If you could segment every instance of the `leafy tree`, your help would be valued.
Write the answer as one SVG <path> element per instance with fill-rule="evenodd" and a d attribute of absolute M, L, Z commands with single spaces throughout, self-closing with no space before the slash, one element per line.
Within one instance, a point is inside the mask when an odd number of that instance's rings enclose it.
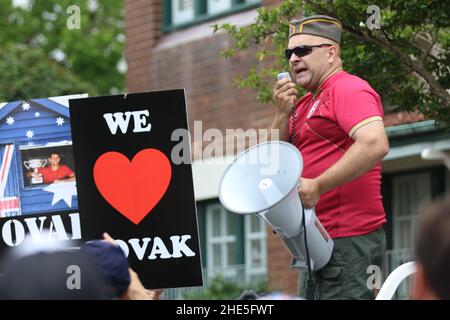
<path fill-rule="evenodd" d="M 368 11 L 368 2 L 357 0 L 324 0 L 316 1 L 286 0 L 275 7 L 259 7 L 256 22 L 248 26 L 239 28 L 231 24 L 214 25 L 214 31 L 224 30 L 234 42 L 222 53 L 227 58 L 235 56 L 238 52 L 256 48 L 257 62 L 247 76 L 237 78 L 237 82 L 240 87 L 250 87 L 258 90 L 258 99 L 264 102 L 270 101 L 273 83 L 277 73 L 289 67 L 283 53 L 287 44 L 288 22 L 294 18 L 299 18 L 300 12 L 305 16 L 313 14 L 324 14 L 338 18 L 343 23 L 342 56 L 345 69 L 367 80 L 381 96 L 390 110 L 403 110 L 410 111 L 419 109 L 425 116 L 450 123 L 450 31 L 449 18 L 450 6 L 448 1 L 428 0 L 396 0 L 392 1 L 382 0 L 377 2 L 381 15 L 381 29 L 372 28 L 367 22 L 373 22 L 374 12 Z"/>
<path fill-rule="evenodd" d="M 105 94 L 122 90 L 124 83 L 123 70 L 119 71 L 117 67 L 122 59 L 124 43 L 122 12 L 122 0 L 99 1 L 95 0 L 30 0 L 26 1 L 0 0 L 0 42 L 1 54 L 5 61 L 0 61 L 0 70 L 2 75 L 0 79 L 0 99 L 5 100 L 48 96 L 86 91 L 92 95 Z M 76 21 L 76 13 L 73 9 L 73 5 L 79 6 L 80 28 L 68 27 L 67 22 Z"/>
<path fill-rule="evenodd" d="M 1 76 L 0 85 L 0 101 L 6 101 L 19 100 L 24 98 L 65 95 L 84 92 L 95 92 L 89 87 L 87 83 L 83 82 L 64 67 L 54 61 L 49 61 L 46 55 L 40 50 L 23 46 L 13 46 L 6 49 L 0 49 L 0 72 Z"/>

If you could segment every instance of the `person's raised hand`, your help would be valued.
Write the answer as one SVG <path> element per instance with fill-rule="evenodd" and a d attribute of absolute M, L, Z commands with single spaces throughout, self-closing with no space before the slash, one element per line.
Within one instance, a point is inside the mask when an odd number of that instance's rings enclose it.
<path fill-rule="evenodd" d="M 158 300 L 163 290 L 161 289 L 150 290 L 145 288 L 141 282 L 136 272 L 129 267 L 130 279 L 131 279 L 130 284 L 126 293 L 126 297 L 130 300 Z"/>
<path fill-rule="evenodd" d="M 116 246 L 118 245 L 117 243 L 108 233 L 104 232 L 103 235 L 103 241 L 104 241 Z"/>
<path fill-rule="evenodd" d="M 272 99 L 277 109 L 277 112 L 283 114 L 290 116 L 292 112 L 295 105 L 296 96 L 297 94 L 297 90 L 294 83 L 287 78 L 284 78 L 278 81 L 277 81 L 273 89 Z"/>

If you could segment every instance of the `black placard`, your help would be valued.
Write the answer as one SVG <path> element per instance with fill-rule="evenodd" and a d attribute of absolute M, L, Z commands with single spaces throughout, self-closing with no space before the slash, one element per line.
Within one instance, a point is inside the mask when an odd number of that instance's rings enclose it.
<path fill-rule="evenodd" d="M 134 94 L 88 98 L 70 100 L 71 123 L 82 236 L 84 240 L 101 238 L 103 232 L 108 232 L 112 237 L 116 238 L 128 254 L 130 265 L 138 274 L 144 285 L 149 288 L 163 288 L 202 285 L 202 278 L 192 174 L 190 163 L 175 164 L 171 158 L 172 150 L 181 141 L 172 141 L 172 132 L 188 129 L 184 89 Z M 189 144 L 185 142 L 183 151 L 190 155 Z"/>

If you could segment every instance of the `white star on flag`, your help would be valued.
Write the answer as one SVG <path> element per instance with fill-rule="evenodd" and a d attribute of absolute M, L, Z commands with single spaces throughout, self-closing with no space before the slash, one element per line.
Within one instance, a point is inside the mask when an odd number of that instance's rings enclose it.
<path fill-rule="evenodd" d="M 6 119 L 6 123 L 9 125 L 13 125 L 15 121 L 13 117 L 11 116 L 10 116 Z"/>
<path fill-rule="evenodd" d="M 28 130 L 26 133 L 26 137 L 30 139 L 33 138 L 34 134 L 35 133 L 31 130 Z"/>
<path fill-rule="evenodd" d="M 40 113 L 38 112 L 37 111 L 34 115 L 36 116 L 34 117 L 40 117 Z"/>
<path fill-rule="evenodd" d="M 71 208 L 72 206 L 72 197 L 77 195 L 76 185 L 76 181 L 71 181 L 67 182 L 53 183 L 51 184 L 42 190 L 45 191 L 50 192 L 54 194 L 52 200 L 51 206 L 53 206 L 57 203 L 62 200 Z"/>
<path fill-rule="evenodd" d="M 32 107 L 26 102 L 25 101 L 22 105 L 22 109 L 25 111 L 27 111 Z"/>
<path fill-rule="evenodd" d="M 62 126 L 64 123 L 64 119 L 62 117 L 58 117 L 57 119 L 56 117 L 56 122 L 58 126 Z"/>

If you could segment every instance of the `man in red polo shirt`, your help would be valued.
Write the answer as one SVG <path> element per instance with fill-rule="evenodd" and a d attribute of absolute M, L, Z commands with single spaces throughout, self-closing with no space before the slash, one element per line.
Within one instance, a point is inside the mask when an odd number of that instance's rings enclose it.
<path fill-rule="evenodd" d="M 39 168 L 37 173 L 31 173 L 35 175 L 41 174 L 43 177 L 44 183 L 47 184 L 62 182 L 73 181 L 75 180 L 75 174 L 68 166 L 60 164 L 61 159 L 59 154 L 54 153 L 49 156 L 49 167 Z"/>
<path fill-rule="evenodd" d="M 360 78 L 343 71 L 340 50 L 341 23 L 336 19 L 326 16 L 312 16 L 291 22 L 287 54 L 295 83 L 310 91 L 297 102 L 295 84 L 287 79 L 278 80 L 273 91 L 273 99 L 276 106 L 276 113 L 271 129 L 279 129 L 280 139 L 289 141 L 298 147 L 302 155 L 304 164 L 299 193 L 305 207 L 314 207 L 318 217 L 336 243 L 329 263 L 313 275 L 316 285 L 316 296 L 321 299 L 374 299 L 374 290 L 367 281 L 370 275 L 368 267 L 375 265 L 381 268 L 385 249 L 385 236 L 382 227 L 386 221 L 381 194 L 381 161 L 388 152 L 389 146 L 382 119 L 383 110 L 380 98 L 367 82 Z M 300 295 L 305 296 L 305 277 L 301 274 Z"/>

